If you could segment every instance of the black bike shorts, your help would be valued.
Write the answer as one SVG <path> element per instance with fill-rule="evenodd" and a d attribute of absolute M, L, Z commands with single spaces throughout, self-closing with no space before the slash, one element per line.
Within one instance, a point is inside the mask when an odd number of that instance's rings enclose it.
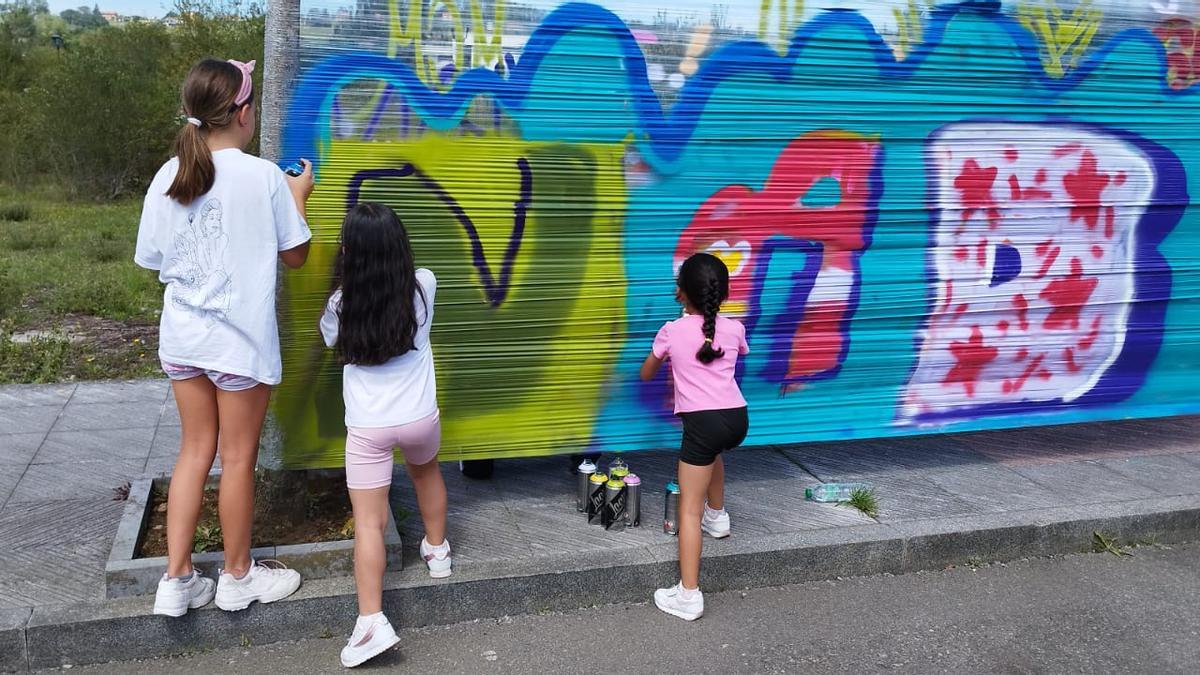
<path fill-rule="evenodd" d="M 733 409 L 700 411 L 679 413 L 684 427 L 679 461 L 696 466 L 710 466 L 721 452 L 738 447 L 745 439 L 748 432 L 748 411 L 746 407 Z"/>

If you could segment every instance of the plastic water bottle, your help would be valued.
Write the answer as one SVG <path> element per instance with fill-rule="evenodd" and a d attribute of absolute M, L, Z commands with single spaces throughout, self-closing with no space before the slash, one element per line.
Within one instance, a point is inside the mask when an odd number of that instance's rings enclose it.
<path fill-rule="evenodd" d="M 805 489 L 805 498 L 810 501 L 823 502 L 843 502 L 848 501 L 855 490 L 866 489 L 870 487 L 865 483 L 826 483 Z"/>

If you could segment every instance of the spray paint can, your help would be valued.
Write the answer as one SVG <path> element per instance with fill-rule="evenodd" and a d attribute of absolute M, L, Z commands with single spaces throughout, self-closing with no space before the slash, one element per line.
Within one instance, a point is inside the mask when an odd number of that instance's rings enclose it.
<path fill-rule="evenodd" d="M 629 475 L 630 471 L 628 467 L 620 457 L 618 457 L 610 464 L 608 474 L 610 479 L 616 479 L 623 480 Z"/>
<path fill-rule="evenodd" d="M 666 485 L 665 511 L 664 515 L 663 528 L 664 533 L 674 535 L 678 534 L 678 524 L 680 491 L 678 485 L 675 481 L 671 481 Z"/>
<path fill-rule="evenodd" d="M 586 513 L 589 489 L 589 482 L 590 476 L 596 472 L 597 468 L 595 464 L 589 460 L 585 460 L 579 464 L 577 471 L 577 511 Z"/>
<path fill-rule="evenodd" d="M 607 482 L 605 490 L 605 502 L 602 523 L 606 530 L 620 531 L 624 529 L 625 523 L 626 498 L 627 494 L 626 484 L 620 478 L 612 478 Z"/>
<path fill-rule="evenodd" d="M 640 497 L 641 479 L 635 474 L 630 473 L 624 480 L 627 492 L 626 495 L 625 522 L 628 527 L 636 527 L 640 526 Z"/>
<path fill-rule="evenodd" d="M 598 472 L 593 474 L 589 477 L 588 500 L 586 512 L 589 524 L 601 525 L 605 503 L 605 487 L 607 480 L 607 475 Z"/>

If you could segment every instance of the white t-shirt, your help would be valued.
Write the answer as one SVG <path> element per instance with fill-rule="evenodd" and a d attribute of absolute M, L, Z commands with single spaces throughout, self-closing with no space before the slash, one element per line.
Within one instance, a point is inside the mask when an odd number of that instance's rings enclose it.
<path fill-rule="evenodd" d="M 438 412 L 434 363 L 430 340 L 436 282 L 434 274 L 423 268 L 416 271 L 416 277 L 424 296 L 424 303 L 419 293 L 414 296 L 415 315 L 418 322 L 413 349 L 380 365 L 345 365 L 343 373 L 343 394 L 346 411 L 345 423 L 347 427 L 378 428 L 397 426 L 421 420 Z M 340 326 L 341 290 L 331 295 L 320 322 L 320 329 L 327 346 L 336 346 Z"/>
<path fill-rule="evenodd" d="M 166 285 L 160 328 L 159 356 L 163 361 L 247 377 L 272 386 L 281 382 L 281 360 L 275 303 L 278 253 L 305 244 L 312 234 L 297 208 L 282 172 L 276 165 L 233 148 L 213 153 L 216 175 L 212 190 L 185 206 L 165 195 L 179 168 L 176 158 L 167 162 L 153 179 L 144 202 L 134 261 L 144 268 L 160 271 L 159 280 Z"/>

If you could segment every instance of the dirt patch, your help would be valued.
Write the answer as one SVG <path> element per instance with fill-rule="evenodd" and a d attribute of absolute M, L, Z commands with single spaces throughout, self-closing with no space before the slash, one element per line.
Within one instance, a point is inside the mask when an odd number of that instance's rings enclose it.
<path fill-rule="evenodd" d="M 295 500 L 297 508 L 283 509 L 268 496 L 278 493 L 268 472 L 259 472 L 252 538 L 252 547 L 325 542 L 352 539 L 354 535 L 352 511 L 344 480 L 339 477 L 312 477 L 301 482 L 302 500 Z M 168 491 L 165 485 L 151 494 L 150 515 L 145 534 L 135 557 L 143 558 L 165 556 L 167 552 L 166 541 L 166 516 Z M 222 550 L 223 546 L 218 510 L 218 488 L 214 486 L 206 489 L 203 506 L 194 542 L 194 553 Z"/>
<path fill-rule="evenodd" d="M 17 329 L 0 324 L 0 383 L 33 383 L 76 380 L 125 379 L 152 376 L 160 372 L 157 355 L 158 326 L 144 321 L 122 321 L 86 315 L 67 315 L 58 319 L 27 322 Z"/>

